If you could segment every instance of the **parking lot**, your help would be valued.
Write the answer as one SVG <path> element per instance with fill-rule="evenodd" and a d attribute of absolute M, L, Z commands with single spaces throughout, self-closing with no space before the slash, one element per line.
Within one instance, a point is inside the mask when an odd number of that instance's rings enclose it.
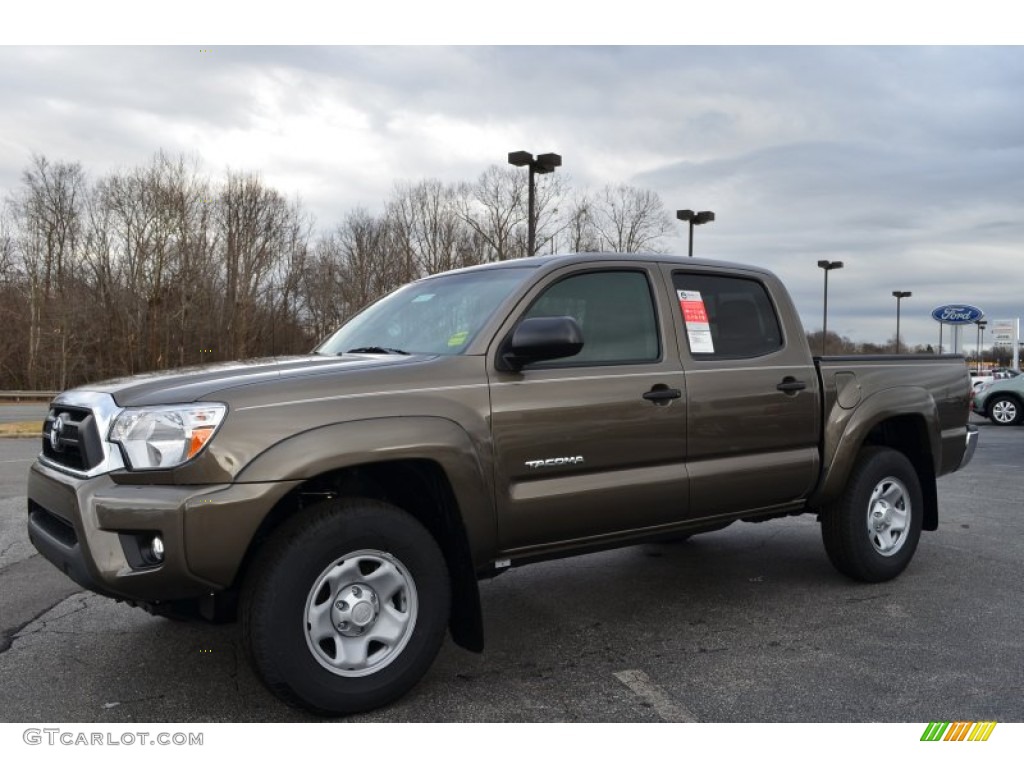
<path fill-rule="evenodd" d="M 1024 574 L 1024 427 L 1002 428 L 977 420 L 983 434 L 974 461 L 965 471 L 940 479 L 940 529 L 924 535 L 908 571 L 893 582 L 869 586 L 845 580 L 829 564 L 812 516 L 750 524 L 743 523 L 681 543 L 639 546 L 516 569 L 481 585 L 488 645 L 483 655 L 468 653 L 448 642 L 427 677 L 402 702 L 353 720 L 419 722 L 483 721 L 924 722 L 939 720 L 1024 721 L 1024 639 L 1020 636 L 1021 584 Z M 265 692 L 243 658 L 236 627 L 178 624 L 82 591 L 37 555 L 25 535 L 25 477 L 38 441 L 0 439 L 0 721 L 13 722 L 293 721 L 310 719 Z"/>

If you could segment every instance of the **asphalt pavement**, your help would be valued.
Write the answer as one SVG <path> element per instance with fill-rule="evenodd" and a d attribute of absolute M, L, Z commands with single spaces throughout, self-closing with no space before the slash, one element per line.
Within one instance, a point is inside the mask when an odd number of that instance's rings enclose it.
<path fill-rule="evenodd" d="M 856 584 L 835 573 L 824 552 L 813 516 L 734 526 L 677 544 L 646 545 L 518 568 L 481 584 L 488 646 L 481 655 L 463 651 L 448 641 L 426 678 L 398 704 L 350 719 L 363 722 L 660 722 L 898 722 L 1024 720 L 1024 640 L 1020 628 L 1020 581 L 1024 568 L 1024 427 L 1000 428 L 984 423 L 975 461 L 961 472 L 940 479 L 940 529 L 923 535 L 916 557 L 901 578 L 879 585 Z M 302 721 L 311 716 L 285 706 L 264 690 L 244 660 L 236 627 L 172 622 L 82 591 L 33 552 L 25 537 L 25 473 L 38 448 L 37 441 L 0 439 L 0 722 L 97 722 Z"/>

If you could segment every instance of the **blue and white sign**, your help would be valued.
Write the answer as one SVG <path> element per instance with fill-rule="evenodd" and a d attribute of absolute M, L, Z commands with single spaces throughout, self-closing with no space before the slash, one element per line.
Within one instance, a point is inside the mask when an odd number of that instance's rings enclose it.
<path fill-rule="evenodd" d="M 984 313 L 981 309 L 971 305 L 961 304 L 950 304 L 935 308 L 931 314 L 932 318 L 940 323 L 955 325 L 962 325 L 973 324 L 984 317 Z"/>

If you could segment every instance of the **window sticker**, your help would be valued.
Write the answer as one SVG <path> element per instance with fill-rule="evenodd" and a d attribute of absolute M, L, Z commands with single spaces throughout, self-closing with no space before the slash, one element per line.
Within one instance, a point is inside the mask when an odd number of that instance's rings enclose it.
<path fill-rule="evenodd" d="M 679 298 L 691 353 L 714 353 L 714 347 L 711 335 L 708 316 L 704 302 L 700 292 L 694 291 L 676 290 Z"/>
<path fill-rule="evenodd" d="M 427 302 L 433 299 L 435 294 L 428 293 L 426 294 L 421 294 L 415 297 L 412 301 L 412 303 L 416 303 Z"/>
<path fill-rule="evenodd" d="M 449 337 L 447 344 L 450 347 L 457 347 L 463 345 L 466 341 L 468 337 L 468 331 L 464 330 L 456 333 Z"/>

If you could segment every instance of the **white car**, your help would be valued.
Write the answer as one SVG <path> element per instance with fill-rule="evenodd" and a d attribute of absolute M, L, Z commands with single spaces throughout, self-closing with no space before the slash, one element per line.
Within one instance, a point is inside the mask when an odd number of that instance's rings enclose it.
<path fill-rule="evenodd" d="M 987 371 L 979 372 L 974 370 L 970 371 L 973 392 L 978 392 L 987 385 L 995 381 L 1013 378 L 1020 375 L 1021 371 L 1010 368 L 998 368 Z"/>
<path fill-rule="evenodd" d="M 990 374 L 976 374 L 972 371 L 971 376 L 972 390 L 977 392 L 986 385 L 992 382 L 995 378 Z"/>

